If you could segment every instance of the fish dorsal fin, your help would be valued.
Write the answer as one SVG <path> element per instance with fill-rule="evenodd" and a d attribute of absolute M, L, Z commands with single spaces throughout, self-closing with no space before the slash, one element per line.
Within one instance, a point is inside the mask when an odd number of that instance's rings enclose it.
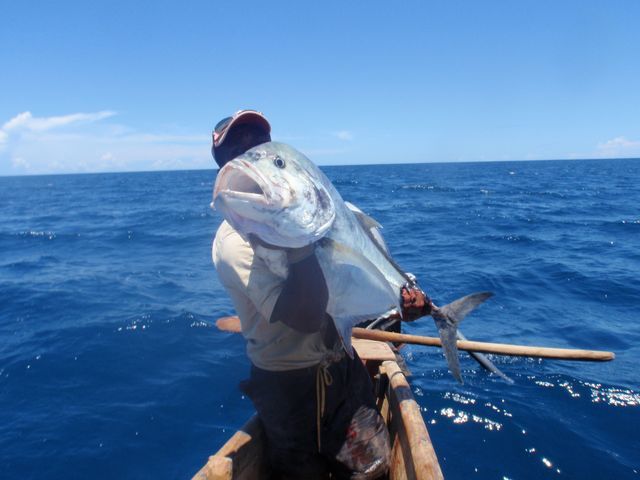
<path fill-rule="evenodd" d="M 367 230 L 377 228 L 382 228 L 382 225 L 380 224 L 374 219 L 366 214 L 361 210 L 357 207 L 351 203 L 347 201 L 345 201 L 346 206 L 353 212 L 355 216 L 363 227 Z"/>
<path fill-rule="evenodd" d="M 364 231 L 369 238 L 384 256 L 391 265 L 396 269 L 399 274 L 405 278 L 407 282 L 411 283 L 413 281 L 400 266 L 395 261 L 391 256 L 388 248 L 379 230 L 382 226 L 375 220 L 367 215 L 354 205 L 345 200 L 345 204 L 363 228 Z M 368 223 L 371 226 L 367 226 Z"/>

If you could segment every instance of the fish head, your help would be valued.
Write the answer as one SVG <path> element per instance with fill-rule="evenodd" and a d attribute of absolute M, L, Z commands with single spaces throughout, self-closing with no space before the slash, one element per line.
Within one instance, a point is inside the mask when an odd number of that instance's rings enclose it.
<path fill-rule="evenodd" d="M 269 142 L 257 146 L 224 165 L 217 175 L 213 195 L 213 205 L 238 232 L 245 236 L 255 235 L 264 242 L 277 247 L 296 248 L 308 245 L 323 237 L 332 225 L 336 215 L 335 205 L 322 172 L 300 152 L 285 144 L 274 142 Z"/>

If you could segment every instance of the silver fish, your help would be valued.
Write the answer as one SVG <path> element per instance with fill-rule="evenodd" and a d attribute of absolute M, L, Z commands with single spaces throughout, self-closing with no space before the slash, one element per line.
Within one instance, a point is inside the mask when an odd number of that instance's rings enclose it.
<path fill-rule="evenodd" d="M 379 224 L 362 212 L 350 208 L 323 172 L 303 154 L 286 144 L 270 142 L 253 148 L 225 165 L 218 173 L 213 194 L 213 205 L 238 232 L 247 239 L 254 235 L 270 245 L 285 248 L 298 248 L 316 242 L 316 255 L 325 277 L 329 293 L 327 312 L 333 319 L 346 351 L 351 354 L 351 328 L 362 321 L 380 317 L 401 309 L 400 289 L 407 284 L 415 285 L 415 279 L 404 272 L 371 233 Z M 445 306 L 433 308 L 431 315 L 436 323 L 450 371 L 457 380 L 462 382 L 456 340 L 458 323 L 472 310 L 492 295 L 487 291 L 463 297 Z M 286 265 L 274 267 L 280 276 L 286 275 Z M 274 265 L 273 254 L 268 263 Z"/>

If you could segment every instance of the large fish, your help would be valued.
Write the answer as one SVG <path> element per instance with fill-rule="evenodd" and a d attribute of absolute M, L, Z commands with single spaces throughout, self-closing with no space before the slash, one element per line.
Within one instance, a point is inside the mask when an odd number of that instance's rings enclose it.
<path fill-rule="evenodd" d="M 415 285 L 415 279 L 402 270 L 372 233 L 378 224 L 372 219 L 356 209 L 351 209 L 321 170 L 300 152 L 285 144 L 270 142 L 253 148 L 225 165 L 218 173 L 213 194 L 213 205 L 238 232 L 246 238 L 255 235 L 268 244 L 284 248 L 298 248 L 316 242 L 316 255 L 325 277 L 329 293 L 327 312 L 333 319 L 347 352 L 351 354 L 351 328 L 359 322 L 384 316 L 394 311 L 400 311 L 400 289 L 406 285 Z M 458 381 L 462 382 L 456 342 L 457 325 L 467 314 L 492 295 L 489 291 L 467 295 L 443 307 L 435 307 L 431 312 L 441 337 L 444 353 L 451 373 Z M 262 256 L 273 271 L 286 278 L 286 254 L 281 250 L 256 248 L 256 254 Z"/>

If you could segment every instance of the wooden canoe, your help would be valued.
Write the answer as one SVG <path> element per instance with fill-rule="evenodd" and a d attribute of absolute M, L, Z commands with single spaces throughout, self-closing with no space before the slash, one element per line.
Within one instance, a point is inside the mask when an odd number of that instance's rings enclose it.
<path fill-rule="evenodd" d="M 443 479 L 443 476 L 419 406 L 414 398 L 406 377 L 396 361 L 394 352 L 384 343 L 367 340 L 354 340 L 354 345 L 372 377 L 377 398 L 378 407 L 387 424 L 392 444 L 391 465 L 388 478 L 392 480 L 416 479 L 421 480 Z M 244 479 L 249 480 L 269 478 L 269 467 L 266 460 L 265 437 L 259 419 L 255 415 L 222 446 L 193 477 L 194 480 L 221 480 Z"/>

